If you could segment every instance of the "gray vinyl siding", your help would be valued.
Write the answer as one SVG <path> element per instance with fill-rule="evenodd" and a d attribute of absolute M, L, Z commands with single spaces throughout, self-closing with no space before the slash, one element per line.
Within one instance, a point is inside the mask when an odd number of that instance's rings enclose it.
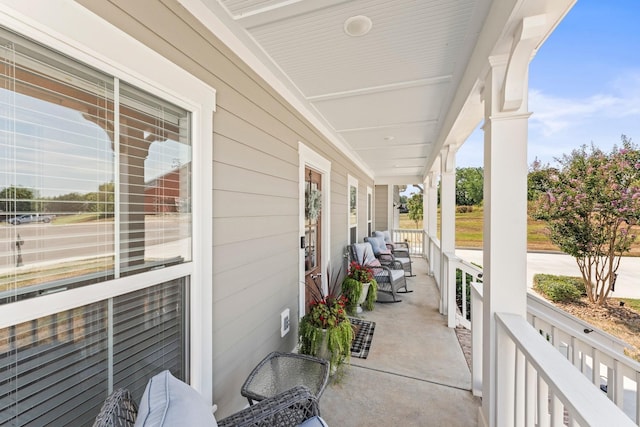
<path fill-rule="evenodd" d="M 375 200 L 374 209 L 374 230 L 387 230 L 389 222 L 388 213 L 388 185 L 376 185 L 374 189 L 374 196 Z"/>
<path fill-rule="evenodd" d="M 238 394 L 242 383 L 253 366 L 272 350 L 291 351 L 297 343 L 297 324 L 285 338 L 280 338 L 280 311 L 289 307 L 292 319 L 298 318 L 298 261 L 299 249 L 298 142 L 301 141 L 331 162 L 331 230 L 324 230 L 330 233 L 332 269 L 340 268 L 347 238 L 347 173 L 359 180 L 359 241 L 366 232 L 366 185 L 373 186 L 373 181 L 325 139 L 287 103 L 175 1 L 77 0 L 83 5 L 163 55 L 217 90 L 217 110 L 213 118 L 213 258 L 210 265 L 213 278 L 213 314 L 214 400 L 219 408 L 217 415 L 223 417 L 242 408 L 247 401 Z"/>

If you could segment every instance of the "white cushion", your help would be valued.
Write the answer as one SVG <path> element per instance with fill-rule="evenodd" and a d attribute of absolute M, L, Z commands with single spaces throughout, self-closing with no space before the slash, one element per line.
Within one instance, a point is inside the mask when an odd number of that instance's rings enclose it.
<path fill-rule="evenodd" d="M 393 282 L 394 282 L 399 279 L 399 278 L 404 276 L 404 270 L 391 270 L 390 269 Z"/>
<path fill-rule="evenodd" d="M 367 242 L 363 243 L 355 243 L 355 251 L 357 259 L 356 262 L 361 265 L 380 265 L 378 260 L 375 257 L 371 243 Z"/>
<path fill-rule="evenodd" d="M 374 255 L 385 254 L 391 254 L 391 252 L 387 247 L 383 238 L 381 237 L 368 237 L 367 239 L 369 243 L 371 243 L 373 251 L 374 251 Z"/>
<path fill-rule="evenodd" d="M 201 427 L 217 427 L 217 423 L 211 411 L 211 407 L 196 390 L 187 384 L 175 378 L 169 371 L 165 370 L 151 378 L 148 382 L 140 403 L 135 427 L 169 427 L 178 426 Z"/>
<path fill-rule="evenodd" d="M 322 418 L 318 416 L 314 416 L 314 417 L 308 419 L 298 426 L 301 427 L 329 427 L 326 423 Z"/>

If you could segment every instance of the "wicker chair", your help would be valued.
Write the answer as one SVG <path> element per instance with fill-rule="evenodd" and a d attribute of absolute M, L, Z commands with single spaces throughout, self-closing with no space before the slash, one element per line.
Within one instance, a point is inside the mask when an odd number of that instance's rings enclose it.
<path fill-rule="evenodd" d="M 404 258 L 408 258 L 410 261 L 410 250 L 409 246 L 407 242 L 392 242 L 392 233 L 388 230 L 384 231 L 375 231 L 371 234 L 375 237 L 381 237 L 385 240 L 386 245 L 392 252 L 395 257 Z"/>
<path fill-rule="evenodd" d="M 392 302 L 401 302 L 396 294 L 401 293 L 400 289 L 404 289 L 404 293 L 408 292 L 406 279 L 402 265 L 395 265 L 395 269 L 388 265 L 382 265 L 378 259 L 374 256 L 372 246 L 368 241 L 363 243 L 356 243 L 349 245 L 349 253 L 350 261 L 371 268 L 378 286 L 378 294 L 383 293 L 389 294 L 392 298 Z M 387 302 L 379 299 L 378 302 Z"/>
<path fill-rule="evenodd" d="M 217 422 L 219 427 L 238 427 L 261 426 L 294 427 L 313 417 L 320 415 L 317 399 L 305 386 L 297 386 L 289 390 L 270 398 L 261 401 L 232 415 Z M 117 389 L 105 401 L 92 427 L 134 427 L 138 408 L 129 391 L 125 389 Z"/>
<path fill-rule="evenodd" d="M 373 249 L 375 257 L 379 260 L 382 265 L 386 265 L 393 269 L 403 269 L 408 277 L 414 277 L 412 270 L 412 262 L 408 255 L 406 257 L 404 252 L 394 252 L 386 245 L 385 240 L 381 237 L 373 237 L 365 237 L 364 241 L 370 243 Z"/>

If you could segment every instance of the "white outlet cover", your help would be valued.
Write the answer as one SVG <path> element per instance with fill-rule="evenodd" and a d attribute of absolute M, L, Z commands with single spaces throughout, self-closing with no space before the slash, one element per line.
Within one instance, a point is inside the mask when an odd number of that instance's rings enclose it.
<path fill-rule="evenodd" d="M 280 324 L 281 326 L 280 330 L 281 334 L 281 337 L 283 337 L 289 332 L 290 328 L 290 311 L 287 307 L 281 314 L 281 320 Z"/>

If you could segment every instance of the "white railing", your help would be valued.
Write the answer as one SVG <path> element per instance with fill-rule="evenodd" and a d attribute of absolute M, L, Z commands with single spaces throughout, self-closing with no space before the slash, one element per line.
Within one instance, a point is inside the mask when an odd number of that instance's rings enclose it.
<path fill-rule="evenodd" d="M 597 389 L 606 392 L 607 397 L 626 413 L 636 424 L 640 425 L 640 391 L 638 387 L 640 380 L 640 363 L 624 355 L 624 349 L 629 346 L 623 341 L 594 327 L 588 323 L 574 317 L 534 295 L 529 294 L 527 303 L 528 311 L 527 315 L 529 323 L 551 344 L 590 381 L 594 384 Z"/>
<path fill-rule="evenodd" d="M 562 425 L 579 426 L 623 426 L 634 425 L 628 417 L 598 389 L 591 386 L 589 380 L 577 370 L 571 368 L 571 363 L 557 351 L 547 344 L 545 339 L 522 317 L 515 314 L 495 313 L 496 337 L 496 364 L 499 368 L 496 375 L 496 409 L 495 414 L 497 426 L 558 426 Z"/>
<path fill-rule="evenodd" d="M 410 254 L 415 255 L 423 255 L 423 244 L 424 230 L 418 229 L 393 229 L 392 232 L 392 240 L 395 242 L 406 242 L 409 247 Z"/>
<path fill-rule="evenodd" d="M 548 348 L 555 348 L 554 353 L 576 368 L 572 370 L 583 378 L 582 383 L 594 384 L 587 387 L 597 394 L 605 396 L 626 414 L 628 421 L 635 421 L 636 425 L 640 425 L 640 395 L 638 387 L 640 383 L 640 364 L 624 355 L 624 342 L 555 307 L 532 294 L 527 294 L 527 316 L 531 330 Z M 482 396 L 482 359 L 483 351 L 482 344 L 483 334 L 482 329 L 483 317 L 482 284 L 472 283 L 472 310 L 471 314 L 472 334 L 472 393 L 477 396 Z M 498 366 L 503 366 L 503 362 L 498 361 Z M 521 336 L 520 341 L 526 340 Z"/>
<path fill-rule="evenodd" d="M 430 268 L 437 286 L 441 289 L 440 276 L 441 260 L 440 241 L 436 238 L 429 236 L 428 239 L 428 248 L 427 259 L 429 263 Z"/>
<path fill-rule="evenodd" d="M 450 282 L 449 290 L 453 293 L 454 299 L 449 296 L 450 300 L 454 303 L 457 308 L 455 311 L 455 317 L 451 317 L 454 326 L 462 326 L 468 329 L 471 329 L 471 305 L 470 296 L 471 292 L 470 285 L 474 282 L 482 283 L 482 269 L 460 258 L 453 254 L 445 254 L 445 264 L 451 276 L 456 281 Z"/>

